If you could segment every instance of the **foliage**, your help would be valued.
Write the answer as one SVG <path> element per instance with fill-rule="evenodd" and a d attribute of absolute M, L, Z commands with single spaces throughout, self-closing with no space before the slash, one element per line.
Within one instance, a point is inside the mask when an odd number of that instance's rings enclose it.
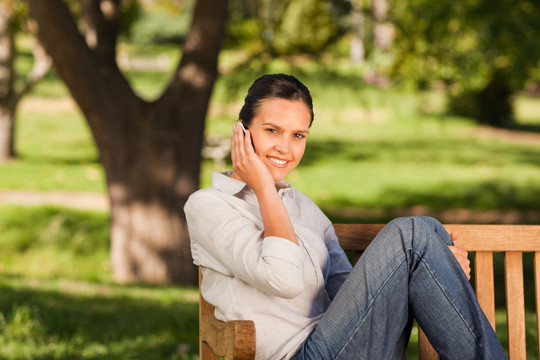
<path fill-rule="evenodd" d="M 145 8 L 145 11 L 140 13 L 127 34 L 126 39 L 135 44 L 143 45 L 172 44 L 181 45 L 188 30 L 191 20 L 192 6 L 192 2 L 182 2 L 183 6 L 167 1 L 157 1 L 154 6 Z"/>
<path fill-rule="evenodd" d="M 256 52 L 264 51 L 274 55 L 307 54 L 317 53 L 324 49 L 337 39 L 344 31 L 341 20 L 350 11 L 350 3 L 345 0 L 303 0 L 293 1 L 279 0 L 275 1 L 263 0 L 257 3 L 250 3 L 239 0 L 232 0 L 230 4 L 230 18 L 227 43 L 229 47 L 237 49 L 241 48 Z"/>
<path fill-rule="evenodd" d="M 296 53 L 313 53 L 322 50 L 337 33 L 337 27 L 333 18 L 330 6 L 326 1 L 318 0 L 300 0 L 290 2 L 282 15 L 280 22 L 274 31 L 272 38 L 273 49 L 279 54 Z"/>
<path fill-rule="evenodd" d="M 445 83 L 448 87 L 451 111 L 473 116 L 482 122 L 500 126 L 510 126 L 514 121 L 511 106 L 511 94 L 521 89 L 540 59 L 540 7 L 535 0 L 509 1 L 468 0 L 459 2 L 444 1 L 435 3 L 423 0 L 395 1 L 392 10 L 392 17 L 398 29 L 394 43 L 396 61 L 392 69 L 394 78 L 406 83 L 421 87 L 430 86 L 438 82 Z M 501 111 L 490 111 L 499 104 L 503 102 Z"/>
<path fill-rule="evenodd" d="M 11 15 L 10 18 L 12 29 L 16 31 L 20 30 L 23 25 L 24 19 L 26 18 L 28 11 L 27 6 L 25 2 L 21 0 L 2 0 L 5 1 L 4 5 Z"/>

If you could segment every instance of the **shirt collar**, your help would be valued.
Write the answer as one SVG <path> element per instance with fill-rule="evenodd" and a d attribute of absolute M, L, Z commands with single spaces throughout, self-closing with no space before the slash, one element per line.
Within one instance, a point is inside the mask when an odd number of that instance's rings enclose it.
<path fill-rule="evenodd" d="M 244 182 L 235 179 L 231 177 L 233 170 L 222 172 L 212 172 L 212 186 L 221 191 L 231 195 L 234 195 L 240 192 L 245 188 L 251 190 Z M 295 197 L 293 189 L 291 185 L 286 181 L 283 180 L 276 183 L 276 187 L 280 195 L 287 195 L 292 198 Z"/>

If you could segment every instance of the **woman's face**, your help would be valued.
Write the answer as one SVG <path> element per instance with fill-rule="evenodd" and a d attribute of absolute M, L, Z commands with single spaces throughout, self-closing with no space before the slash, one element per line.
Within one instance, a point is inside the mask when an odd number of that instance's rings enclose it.
<path fill-rule="evenodd" d="M 311 114 L 306 104 L 301 101 L 275 98 L 262 100 L 249 127 L 250 132 L 256 153 L 269 170 L 276 182 L 284 179 L 299 163 L 304 153 L 311 120 Z"/>

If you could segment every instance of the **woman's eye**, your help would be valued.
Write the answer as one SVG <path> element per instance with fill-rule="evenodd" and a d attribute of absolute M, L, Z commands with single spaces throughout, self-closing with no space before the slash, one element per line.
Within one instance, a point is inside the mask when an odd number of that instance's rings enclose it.
<path fill-rule="evenodd" d="M 276 133 L 278 132 L 274 129 L 270 128 L 265 131 L 267 131 L 271 133 Z"/>

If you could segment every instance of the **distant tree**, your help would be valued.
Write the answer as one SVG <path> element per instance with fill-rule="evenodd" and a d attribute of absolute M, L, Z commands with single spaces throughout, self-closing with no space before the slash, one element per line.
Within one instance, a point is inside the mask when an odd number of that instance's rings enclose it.
<path fill-rule="evenodd" d="M 540 3 L 536 0 L 465 0 L 458 3 L 451 1 L 404 0 L 394 1 L 391 11 L 391 17 L 397 29 L 393 50 L 396 55 L 393 71 L 394 78 L 407 82 L 414 82 L 417 86 L 426 87 L 439 82 L 447 85 L 450 112 L 474 117 L 480 122 L 496 126 L 511 126 L 514 122 L 512 99 L 513 94 L 523 88 L 525 82 L 540 60 Z"/>
<path fill-rule="evenodd" d="M 127 0 L 81 0 L 82 13 L 93 34 L 91 42 L 80 32 L 73 15 L 62 0 L 28 0 L 31 16 L 37 21 L 39 38 L 53 60 L 56 70 L 69 89 L 85 116 L 94 137 L 105 171 L 111 210 L 111 257 L 113 276 L 118 282 L 138 282 L 195 284 L 197 280 L 196 268 L 192 264 L 189 239 L 182 209 L 187 197 L 198 188 L 202 141 L 208 104 L 217 74 L 217 61 L 224 35 L 228 1 L 200 0 L 196 1 L 191 25 L 182 48 L 182 58 L 162 94 L 154 101 L 148 102 L 138 97 L 118 67 L 116 60 L 116 45 L 120 27 L 121 9 Z"/>
<path fill-rule="evenodd" d="M 239 0 L 231 0 L 231 16 L 228 37 L 228 43 L 233 46 L 238 45 L 256 52 L 265 52 L 274 56 L 294 54 L 308 54 L 319 53 L 336 40 L 344 33 L 345 27 L 340 24 L 340 20 L 351 11 L 351 3 L 347 0 L 255 0 L 251 1 Z"/>
<path fill-rule="evenodd" d="M 364 11 L 362 7 L 363 1 L 359 0 L 355 0 L 351 1 L 352 7 L 350 17 L 351 28 L 350 31 L 351 35 L 350 46 L 350 58 L 353 63 L 357 65 L 363 63 L 365 60 L 366 55 L 365 42 L 365 25 L 365 18 Z"/>
<path fill-rule="evenodd" d="M 17 52 L 15 44 L 15 39 L 16 33 L 20 31 L 24 21 L 26 10 L 23 3 L 18 0 L 3 0 L 0 4 L 0 162 L 5 162 L 17 156 L 15 142 L 16 116 L 17 106 L 24 95 L 31 89 L 34 84 L 45 76 L 51 65 L 50 60 L 38 42 L 33 45 L 34 65 L 31 71 L 27 75 L 23 82 L 17 82 L 17 75 L 15 65 L 15 61 L 17 57 Z"/>

